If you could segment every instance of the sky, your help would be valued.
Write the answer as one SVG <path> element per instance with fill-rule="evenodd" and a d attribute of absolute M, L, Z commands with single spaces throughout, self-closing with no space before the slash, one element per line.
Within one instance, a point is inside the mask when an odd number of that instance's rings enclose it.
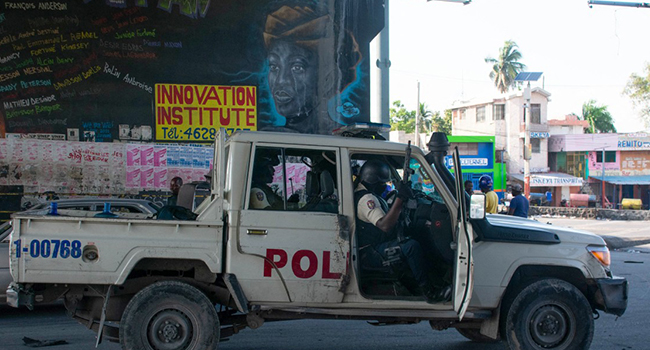
<path fill-rule="evenodd" d="M 401 100 L 407 109 L 414 110 L 417 104 L 417 82 L 420 81 L 420 102 L 426 103 L 431 111 L 440 111 L 453 107 L 453 101 L 496 98 L 500 96 L 489 76 L 492 66 L 484 62 L 485 57 L 498 58 L 499 50 L 507 40 L 515 40 L 523 57 L 520 61 L 527 66 L 525 70 L 543 72 L 543 78 L 530 86 L 541 86 L 551 94 L 548 110 L 548 119 L 561 119 L 572 112 L 580 116 L 583 103 L 593 99 L 600 105 L 605 105 L 614 118 L 618 132 L 639 132 L 645 129 L 631 100 L 622 93 L 631 73 L 642 75 L 646 63 L 650 62 L 650 9 L 627 7 L 595 5 L 591 9 L 585 0 L 474 0 L 468 5 L 446 2 L 418 0 L 393 0 L 389 2 L 390 20 L 390 101 Z"/>

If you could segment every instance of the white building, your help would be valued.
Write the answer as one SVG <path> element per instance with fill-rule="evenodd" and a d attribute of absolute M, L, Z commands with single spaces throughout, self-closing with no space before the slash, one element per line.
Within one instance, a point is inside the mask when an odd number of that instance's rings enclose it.
<path fill-rule="evenodd" d="M 550 135 L 567 135 L 584 134 L 584 130 L 589 127 L 589 122 L 585 120 L 579 120 L 578 115 L 570 114 L 566 115 L 564 119 L 552 119 L 548 120 L 549 132 Z"/>
<path fill-rule="evenodd" d="M 509 96 L 490 100 L 465 102 L 452 108 L 452 135 L 462 135 L 466 136 L 477 135 L 487 136 L 494 135 L 497 158 L 501 156 L 500 150 L 505 151 L 504 156 L 507 163 L 507 174 L 518 174 L 523 173 L 524 167 L 523 148 L 524 150 L 525 113 L 523 92 L 518 92 Z M 547 154 L 548 148 L 549 127 L 547 121 L 547 105 L 551 94 L 539 87 L 531 88 L 531 121 L 530 126 L 532 157 L 530 164 L 531 173 L 544 173 L 549 171 Z M 500 163 L 500 158 L 495 161 Z"/>

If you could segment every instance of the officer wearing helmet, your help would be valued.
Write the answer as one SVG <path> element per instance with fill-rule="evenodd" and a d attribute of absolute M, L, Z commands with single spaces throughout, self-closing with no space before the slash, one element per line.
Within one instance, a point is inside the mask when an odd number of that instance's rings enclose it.
<path fill-rule="evenodd" d="M 391 171 L 387 163 L 376 160 L 368 160 L 363 165 L 355 182 L 355 199 L 357 218 L 356 223 L 358 238 L 358 242 L 361 252 L 361 263 L 366 267 L 380 268 L 390 257 L 391 252 L 398 252 L 400 260 L 404 261 L 409 267 L 423 295 L 428 302 L 436 302 L 449 300 L 451 296 L 451 286 L 436 291 L 427 276 L 426 267 L 427 263 L 421 246 L 417 241 L 409 239 L 399 240 L 396 233 L 396 229 L 402 209 L 406 201 L 414 195 L 409 183 L 398 182 L 397 187 L 397 197 L 390 208 L 387 203 L 381 196 L 386 187 L 386 183 L 391 180 Z M 368 252 L 371 248 L 375 252 Z"/>
<path fill-rule="evenodd" d="M 498 207 L 498 198 L 497 194 L 493 190 L 493 182 L 492 178 L 488 175 L 483 175 L 479 180 L 479 187 L 481 191 L 485 194 L 486 200 L 486 213 L 496 214 Z"/>
<path fill-rule="evenodd" d="M 280 209 L 284 206 L 283 199 L 268 185 L 272 183 L 275 171 L 275 166 L 279 165 L 278 153 L 271 150 L 261 150 L 256 153 L 255 162 L 253 168 L 253 175 L 251 192 L 250 197 L 250 207 L 253 209 Z"/>

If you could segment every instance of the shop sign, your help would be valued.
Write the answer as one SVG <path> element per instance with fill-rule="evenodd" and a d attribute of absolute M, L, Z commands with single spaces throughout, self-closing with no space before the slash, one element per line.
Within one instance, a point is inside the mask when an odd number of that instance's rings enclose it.
<path fill-rule="evenodd" d="M 548 132 L 531 132 L 530 135 L 531 138 L 548 138 L 550 137 L 550 133 Z"/>
<path fill-rule="evenodd" d="M 461 166 L 463 167 L 470 166 L 475 167 L 484 166 L 482 167 L 488 166 L 488 159 L 486 158 L 461 158 Z M 454 163 L 453 162 L 453 158 L 452 158 L 448 156 L 446 159 L 447 167 L 453 167 Z"/>
<path fill-rule="evenodd" d="M 582 178 L 574 177 L 552 177 L 548 176 L 540 177 L 533 176 L 531 179 L 531 186 L 536 187 L 550 187 L 573 186 L 582 186 Z"/>

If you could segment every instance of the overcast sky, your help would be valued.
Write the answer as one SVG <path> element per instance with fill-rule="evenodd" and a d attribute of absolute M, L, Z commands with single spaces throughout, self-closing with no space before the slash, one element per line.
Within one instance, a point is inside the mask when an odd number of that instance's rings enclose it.
<path fill-rule="evenodd" d="M 606 105 L 613 116 L 618 132 L 633 132 L 644 130 L 630 99 L 621 94 L 631 73 L 642 74 L 646 62 L 650 62 L 650 9 L 612 6 L 587 6 L 587 0 L 474 0 L 470 5 L 422 0 L 391 0 L 390 5 L 390 57 L 392 65 L 390 71 L 390 101 L 401 100 L 408 109 L 416 109 L 417 81 L 421 83 L 420 99 L 433 111 L 440 111 L 451 107 L 454 101 L 476 98 L 497 98 L 499 94 L 489 77 L 491 66 L 483 61 L 487 56 L 498 58 L 498 51 L 506 40 L 515 40 L 523 57 L 520 61 L 527 65 L 526 71 L 542 71 L 544 79 L 536 83 L 552 94 L 548 107 L 548 119 L 558 119 L 569 113 L 581 114 L 582 104 L 592 98 L 602 105 Z"/>

